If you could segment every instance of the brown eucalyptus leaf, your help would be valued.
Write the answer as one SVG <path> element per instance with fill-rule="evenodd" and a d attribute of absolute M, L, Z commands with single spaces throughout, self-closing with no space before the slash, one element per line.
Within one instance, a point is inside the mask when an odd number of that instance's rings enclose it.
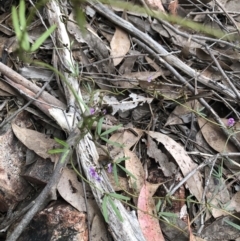
<path fill-rule="evenodd" d="M 54 149 L 55 146 L 56 148 L 56 143 L 54 139 L 49 138 L 49 136 L 33 130 L 25 128 L 22 128 L 17 125 L 13 123 L 12 126 L 13 131 L 17 138 L 27 147 L 31 150 L 33 150 L 33 151 L 44 159 L 49 158 L 53 160 L 53 155 L 49 154 L 48 153 L 49 150 Z"/>
<path fill-rule="evenodd" d="M 120 28 L 116 28 L 116 30 L 110 44 L 111 48 L 111 57 L 113 58 L 113 62 L 114 66 L 117 66 L 122 60 L 130 48 L 130 41 L 127 33 L 121 29 Z"/>
<path fill-rule="evenodd" d="M 161 0 L 145 0 L 146 4 L 152 9 L 157 10 L 163 12 L 165 12 L 165 10 L 162 4 Z"/>
<path fill-rule="evenodd" d="M 153 138 L 149 138 L 148 141 L 148 145 L 147 152 L 148 156 L 155 159 L 155 160 L 159 165 L 165 176 L 168 177 L 172 176 L 177 170 L 176 165 L 172 162 L 170 162 L 166 154 L 164 153 L 158 148 L 156 143 L 151 139 Z"/>
<path fill-rule="evenodd" d="M 227 141 L 227 137 L 224 134 L 219 126 L 200 117 L 198 119 L 199 128 L 200 126 L 201 130 L 201 131 L 204 137 L 207 142 L 212 148 L 218 152 L 237 152 L 237 150 L 235 146 L 229 141 Z M 226 119 L 222 119 L 222 121 L 226 123 L 227 121 Z M 211 118 L 210 121 L 212 121 L 214 122 Z"/>
<path fill-rule="evenodd" d="M 200 103 L 197 101 L 188 101 L 182 105 L 178 105 L 169 116 L 165 125 L 165 126 L 170 125 L 183 124 L 188 123 L 190 122 L 192 117 L 191 116 L 192 111 L 190 110 L 197 110 L 199 107 Z M 188 116 L 189 116 L 189 118 L 185 118 Z"/>
<path fill-rule="evenodd" d="M 128 171 L 133 174 L 134 178 L 130 176 L 129 179 L 130 189 L 131 187 L 134 191 L 135 189 L 136 194 L 139 194 L 141 189 L 143 185 L 145 180 L 144 175 L 144 170 L 142 164 L 140 160 L 135 153 L 131 151 L 127 148 L 124 148 L 124 152 L 125 156 L 126 157 L 130 158 L 125 161 L 125 166 Z"/>
<path fill-rule="evenodd" d="M 228 223 L 227 222 L 229 221 L 236 224 L 236 225 L 240 226 L 240 222 L 239 217 L 240 219 L 240 214 L 238 213 L 233 214 L 235 215 L 222 216 L 224 217 L 219 218 L 213 222 L 209 225 L 204 228 L 201 234 L 201 237 L 205 239 L 207 241 L 223 241 L 234 240 L 240 236 L 240 230 L 237 229 Z"/>
<path fill-rule="evenodd" d="M 228 208 L 231 209 L 235 210 L 236 212 L 240 212 L 240 191 L 237 191 L 239 192 L 235 193 L 231 200 L 230 204 L 229 204 Z"/>
<path fill-rule="evenodd" d="M 77 177 L 76 172 L 67 168 L 62 169 L 62 174 L 57 186 L 57 189 L 59 193 L 62 197 L 64 199 L 70 204 L 78 210 L 81 211 L 86 211 L 86 207 L 85 202 L 83 189 L 81 184 L 78 180 Z"/>
<path fill-rule="evenodd" d="M 152 196 L 156 191 L 160 184 L 151 184 L 147 182 L 146 182 L 144 186 L 142 188 L 139 195 L 138 202 L 138 218 L 141 229 L 146 241 L 150 241 L 154 240 L 163 241 L 165 240 L 162 233 L 159 223 L 158 219 L 151 215 L 157 215 L 156 210 L 156 208 L 154 200 Z"/>
<path fill-rule="evenodd" d="M 181 145 L 166 135 L 162 134 L 158 132 L 148 131 L 149 132 L 145 132 L 154 139 L 163 144 L 167 150 L 172 156 L 173 157 L 180 168 L 184 176 L 188 174 L 193 170 L 197 168 L 197 164 L 193 162 L 184 149 Z M 202 179 L 201 175 L 199 171 L 197 171 L 194 175 L 187 180 L 187 184 L 191 192 L 197 199 L 199 201 L 201 200 L 203 191 L 202 183 Z"/>

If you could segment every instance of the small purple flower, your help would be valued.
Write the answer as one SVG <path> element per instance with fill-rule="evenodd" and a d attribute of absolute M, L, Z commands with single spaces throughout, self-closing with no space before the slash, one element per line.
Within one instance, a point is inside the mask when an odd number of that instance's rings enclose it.
<path fill-rule="evenodd" d="M 100 182 L 101 180 L 101 178 L 98 174 L 97 177 L 95 179 Z"/>
<path fill-rule="evenodd" d="M 94 108 L 90 108 L 89 111 L 90 111 L 90 115 L 93 115 L 95 113 L 95 109 Z"/>
<path fill-rule="evenodd" d="M 97 173 L 94 167 L 90 167 L 90 168 L 89 172 L 92 177 L 94 177 L 98 174 Z"/>
<path fill-rule="evenodd" d="M 150 76 L 147 78 L 147 82 L 149 82 L 149 84 L 152 80 L 152 76 Z"/>
<path fill-rule="evenodd" d="M 234 118 L 229 118 L 227 122 L 227 126 L 230 127 L 232 127 L 235 123 L 235 122 Z"/>
<path fill-rule="evenodd" d="M 90 172 L 91 177 L 95 178 L 97 181 L 101 181 L 101 179 L 97 172 L 96 171 L 94 167 L 90 167 L 89 174 Z"/>
<path fill-rule="evenodd" d="M 102 112 L 103 115 L 106 115 L 107 111 L 106 109 L 103 109 Z"/>
<path fill-rule="evenodd" d="M 107 168 L 108 173 L 111 173 L 112 171 L 112 163 L 109 163 L 107 166 L 108 170 Z"/>

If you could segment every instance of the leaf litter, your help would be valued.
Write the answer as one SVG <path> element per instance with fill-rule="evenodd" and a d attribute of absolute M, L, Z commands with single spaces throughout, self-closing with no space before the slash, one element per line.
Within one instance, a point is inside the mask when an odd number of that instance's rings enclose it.
<path fill-rule="evenodd" d="M 114 4 L 110 7 L 99 4 L 93 5 L 89 0 L 83 7 L 87 13 L 85 31 L 76 24 L 74 10 L 69 3 L 65 29 L 71 41 L 71 46 L 62 45 L 70 54 L 75 62 L 67 64 L 78 80 L 76 91 L 80 93 L 88 106 L 95 109 L 112 108 L 105 116 L 105 121 L 102 128 L 108 129 L 115 125 L 122 124 L 122 128 L 108 135 L 111 144 L 94 139 L 94 130 L 92 130 L 92 145 L 101 146 L 100 171 L 94 167 L 95 172 L 105 172 L 107 164 L 126 157 L 122 163 L 123 169 L 118 168 L 119 182 L 117 186 L 114 174 L 109 174 L 109 184 L 117 193 L 131 197 L 131 202 L 138 210 L 138 221 L 145 240 L 199 240 L 236 240 L 240 235 L 239 220 L 239 153 L 240 149 L 239 120 L 239 48 L 238 44 L 240 20 L 239 16 L 240 8 L 236 0 L 200 1 L 177 0 L 173 1 L 164 0 L 142 1 L 138 3 L 147 9 L 145 13 L 128 10 L 122 10 Z M 9 116 L 16 113 L 16 117 L 9 126 L 1 125 L 2 141 L 10 143 L 9 148 L 1 147 L 2 156 L 13 157 L 14 169 L 1 158 L 0 167 L 0 205 L 3 218 L 12 206 L 16 206 L 20 201 L 26 206 L 25 197 L 31 189 L 23 179 L 28 168 L 39 163 L 29 156 L 30 150 L 47 162 L 49 158 L 56 164 L 59 156 L 47 154 L 50 149 L 60 148 L 52 137 L 67 138 L 66 131 L 72 124 L 74 118 L 66 109 L 69 92 L 61 90 L 66 86 L 56 74 L 45 91 L 58 100 L 52 110 L 46 104 L 54 104 L 45 97 L 31 103 L 31 108 L 26 107 L 22 113 L 17 115 L 17 109 L 32 98 L 36 91 L 24 84 L 18 83 L 3 74 L 4 81 L 0 79 L 1 111 L 1 122 L 6 123 Z M 0 47 L 2 54 L 2 63 L 21 75 L 40 88 L 51 78 L 52 73 L 50 69 L 19 61 L 19 54 L 16 50 L 17 42 L 13 34 L 13 28 L 7 0 L 0 9 Z M 93 200 L 86 206 L 87 195 L 81 178 L 70 164 L 62 172 L 62 176 L 57 186 L 58 192 L 55 198 L 75 207 L 82 216 L 90 212 L 91 240 L 95 240 L 96 236 L 106 237 L 107 230 Z M 61 53 L 56 53 L 56 46 L 60 48 L 60 43 L 49 38 L 42 45 L 30 58 L 52 64 L 55 68 L 63 64 Z M 168 21 L 147 16 L 149 9 L 157 10 L 167 17 L 167 13 L 202 24 L 213 33 L 206 33 L 196 25 L 189 29 L 182 21 L 176 23 L 174 18 Z M 45 30 L 38 15 L 28 27 L 29 41 L 34 43 Z M 226 36 L 221 39 L 214 36 L 214 30 L 223 31 Z M 12 142 L 21 143 L 18 158 L 12 154 L 17 151 Z M 6 172 L 11 172 L 16 175 L 10 180 Z M 14 194 L 16 181 L 20 192 Z M 0 229 L 5 230 L 8 224 L 3 222 Z M 179 216 L 185 206 L 187 207 L 184 215 Z M 77 168 L 77 156 L 72 161 Z M 44 19 L 45 24 L 49 24 L 48 19 Z M 123 171 L 125 167 L 131 174 Z M 41 116 L 37 111 L 46 113 Z M 39 183 L 30 183 L 35 187 Z M 4 72 L 0 65 L 0 72 Z M 111 143 L 122 144 L 116 146 Z"/>

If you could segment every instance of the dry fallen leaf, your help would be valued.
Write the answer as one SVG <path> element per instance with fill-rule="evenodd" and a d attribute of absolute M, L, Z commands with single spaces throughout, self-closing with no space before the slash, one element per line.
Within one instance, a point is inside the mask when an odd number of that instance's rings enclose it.
<path fill-rule="evenodd" d="M 145 133 L 149 135 L 153 138 L 164 145 L 167 150 L 172 156 L 173 157 L 180 168 L 184 176 L 188 174 L 193 170 L 197 168 L 197 164 L 193 162 L 184 149 L 181 145 L 166 135 L 162 134 L 158 132 L 157 132 L 150 131 Z M 198 201 L 201 201 L 203 191 L 202 184 L 202 180 L 201 175 L 199 171 L 197 171 L 194 175 L 187 180 L 187 184 L 192 194 L 196 197 Z"/>
<path fill-rule="evenodd" d="M 225 216 L 223 216 L 210 223 L 209 225 L 205 226 L 203 230 L 202 231 L 201 236 L 202 238 L 206 238 L 206 240 L 215 240 L 224 241 L 235 240 L 235 239 L 240 237 L 240 230 L 229 224 L 229 222 L 234 223 L 239 226 L 240 224 L 240 214 L 238 213 L 233 213 L 233 214 Z"/>
<path fill-rule="evenodd" d="M 161 0 L 147 0 L 145 1 L 146 3 L 149 7 L 149 8 L 163 12 L 165 12 L 165 10 L 162 4 Z"/>
<path fill-rule="evenodd" d="M 111 48 L 111 56 L 113 59 L 114 66 L 117 66 L 122 60 L 130 48 L 130 41 L 127 33 L 121 29 L 120 28 L 116 28 L 116 30 L 110 44 Z"/>
<path fill-rule="evenodd" d="M 236 212 L 240 212 L 240 191 L 236 192 L 238 193 L 235 193 L 231 200 L 229 205 L 228 207 L 231 211 L 233 208 Z"/>
<path fill-rule="evenodd" d="M 173 15 L 176 16 L 177 15 L 178 1 L 179 0 L 174 0 L 176 1 L 171 1 L 168 7 L 169 12 Z"/>
<path fill-rule="evenodd" d="M 126 74 L 123 74 L 122 77 L 127 80 L 126 81 L 116 82 L 117 86 L 124 88 L 133 88 L 134 86 L 138 86 L 140 81 L 142 82 L 143 81 L 150 82 L 154 80 L 163 74 L 162 73 L 161 71 L 145 71 L 143 72 L 134 72 Z"/>
<path fill-rule="evenodd" d="M 108 240 L 108 232 L 106 228 L 106 226 L 102 217 L 98 215 L 95 215 L 91 224 L 90 239 L 92 241 Z"/>
<path fill-rule="evenodd" d="M 148 139 L 148 145 L 147 152 L 148 156 L 154 159 L 159 165 L 165 176 L 166 177 L 172 176 L 177 170 L 176 165 L 172 162 L 170 162 L 166 154 L 161 151 L 157 146 L 157 144 L 153 141 L 151 137 L 149 138 Z"/>
<path fill-rule="evenodd" d="M 207 121 L 204 119 L 200 117 L 198 119 L 198 123 L 201 129 L 201 131 L 204 137 L 207 142 L 212 148 L 218 152 L 237 152 L 237 150 L 233 144 L 229 141 L 227 141 L 227 138 L 223 133 L 220 127 L 219 126 Z M 227 123 L 227 120 L 225 119 L 220 119 L 225 123 Z"/>
<path fill-rule="evenodd" d="M 33 150 L 33 151 L 44 159 L 49 158 L 53 161 L 54 161 L 54 155 L 48 154 L 47 152 L 57 146 L 55 140 L 51 139 L 46 135 L 36 131 L 30 129 L 22 128 L 13 123 L 12 126 L 13 131 L 17 138 L 27 147 L 31 150 Z"/>
<path fill-rule="evenodd" d="M 128 171 L 134 175 L 136 179 L 130 176 L 130 189 L 131 187 L 134 191 L 135 189 L 136 194 L 139 194 L 142 187 L 145 179 L 144 176 L 144 170 L 141 162 L 135 153 L 131 151 L 127 148 L 124 148 L 125 157 L 129 157 L 129 159 L 125 161 L 125 166 Z"/>
<path fill-rule="evenodd" d="M 178 105 L 169 116 L 165 125 L 165 126 L 172 125 L 188 123 L 190 122 L 192 118 L 191 115 L 192 111 L 190 110 L 193 109 L 195 110 L 199 108 L 199 103 L 197 100 L 196 102 L 192 101 L 187 101 L 189 102 L 184 103 L 184 105 Z"/>
<path fill-rule="evenodd" d="M 57 186 L 57 189 L 59 193 L 62 197 L 64 199 L 70 204 L 78 210 L 81 211 L 86 211 L 85 201 L 84 199 L 84 195 L 81 183 L 78 181 L 76 173 L 74 171 L 67 168 L 62 169 L 62 173 L 61 177 Z"/>
<path fill-rule="evenodd" d="M 227 206 L 229 210 L 230 196 L 229 190 L 225 186 L 225 182 L 223 178 L 217 178 L 213 175 L 211 175 L 211 168 L 207 166 L 207 167 L 204 168 L 205 173 L 205 177 L 208 177 L 208 184 L 206 192 L 206 200 L 212 208 L 211 209 L 211 213 L 214 218 L 217 218 L 221 216 L 226 215 L 226 211 L 221 208 L 223 206 Z"/>
<path fill-rule="evenodd" d="M 157 216 L 155 205 L 155 203 L 152 197 L 155 192 L 159 186 L 161 184 L 151 184 L 146 182 L 143 186 L 139 195 L 138 202 L 138 218 L 141 229 L 146 241 L 163 241 L 165 240 L 163 236 L 162 232 L 160 228 L 159 221 L 157 218 L 152 216 L 152 215 Z"/>

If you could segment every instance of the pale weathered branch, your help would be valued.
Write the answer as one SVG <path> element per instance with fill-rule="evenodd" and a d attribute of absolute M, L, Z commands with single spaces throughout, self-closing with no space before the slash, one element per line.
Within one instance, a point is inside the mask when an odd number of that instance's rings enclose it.
<path fill-rule="evenodd" d="M 94 166 L 98 166 L 98 155 L 95 144 L 91 139 L 91 135 L 87 134 L 80 142 L 78 146 L 77 151 L 81 159 L 81 163 L 88 180 L 94 184 L 91 186 L 95 199 L 101 209 L 102 200 L 104 193 L 114 192 L 114 191 L 109 181 L 107 176 L 104 171 L 102 171 L 101 180 L 100 182 L 95 180 L 89 173 L 90 168 Z M 143 236 L 134 212 L 130 212 L 126 210 L 123 206 L 119 200 L 114 200 L 115 204 L 119 210 L 123 218 L 123 222 L 120 221 L 113 210 L 111 206 L 108 206 L 109 218 L 109 230 L 111 231 L 112 235 L 115 240 L 134 241 L 141 241 L 145 240 Z M 70 52 L 65 46 L 70 46 L 70 42 L 67 30 L 65 25 L 62 20 L 63 13 L 61 9 L 58 1 L 51 1 L 48 5 L 47 12 L 49 21 L 51 25 L 55 24 L 57 25 L 56 40 L 57 40 L 56 44 L 60 50 L 59 52 L 66 67 L 68 65 L 71 72 L 69 65 L 75 66 L 75 63 Z M 67 73 L 63 67 L 61 71 L 70 83 L 78 93 L 81 98 L 79 85 L 76 77 L 70 73 Z M 67 95 L 68 103 L 76 107 L 69 110 L 74 112 L 77 107 L 75 103 L 76 102 L 71 91 L 67 90 L 67 88 L 65 85 L 65 92 Z M 65 4 L 61 5 L 65 7 Z M 84 110 L 84 107 L 81 108 Z M 57 116 L 54 117 L 57 119 Z"/>

